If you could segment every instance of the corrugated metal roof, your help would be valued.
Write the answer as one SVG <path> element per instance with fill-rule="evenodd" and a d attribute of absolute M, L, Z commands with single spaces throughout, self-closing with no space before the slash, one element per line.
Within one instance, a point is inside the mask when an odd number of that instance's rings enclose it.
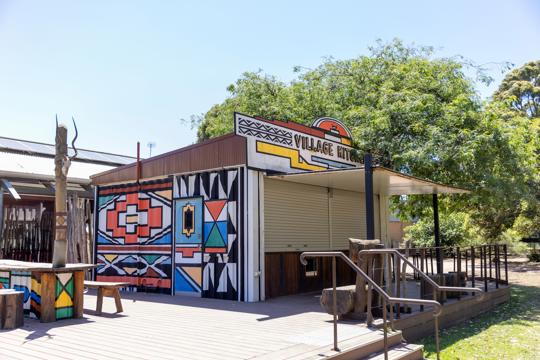
<path fill-rule="evenodd" d="M 240 166 L 246 164 L 246 138 L 231 133 L 159 155 L 141 161 L 141 175 L 140 179 L 147 179 L 176 174 L 193 172 L 211 169 L 219 169 L 234 166 Z M 132 164 L 122 166 L 106 172 L 98 173 L 92 176 L 92 184 L 99 185 L 134 181 L 137 179 L 136 162 Z"/>
<path fill-rule="evenodd" d="M 375 167 L 373 170 L 373 189 L 375 194 L 390 195 L 434 194 L 459 193 L 469 193 L 469 190 L 463 189 L 442 184 L 404 174 L 382 167 Z M 332 170 L 281 175 L 274 175 L 269 177 L 276 179 L 293 182 L 352 191 L 364 192 L 364 167 L 360 168 Z"/>
<path fill-rule="evenodd" d="M 35 175 L 35 179 L 45 179 L 49 177 L 54 178 L 54 172 L 55 166 L 53 158 L 34 156 L 12 153 L 0 152 L 0 177 L 11 178 L 18 178 L 20 174 Z M 100 172 L 106 171 L 114 168 L 116 166 L 72 161 L 68 173 L 68 179 L 84 179 L 86 183 L 90 183 L 90 175 Z"/>
<path fill-rule="evenodd" d="M 54 158 L 55 152 L 55 147 L 53 144 L 49 144 L 25 140 L 0 137 L 0 152 L 15 153 L 41 157 Z M 83 149 L 78 149 L 78 154 L 73 162 L 86 162 L 114 166 L 118 166 L 128 164 L 134 162 L 137 158 L 127 156 Z M 68 155 L 73 155 L 74 151 L 72 148 L 68 148 Z"/>

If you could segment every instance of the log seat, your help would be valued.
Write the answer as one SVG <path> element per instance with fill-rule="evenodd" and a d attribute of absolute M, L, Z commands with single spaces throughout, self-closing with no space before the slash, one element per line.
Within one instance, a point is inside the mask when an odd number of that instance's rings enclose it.
<path fill-rule="evenodd" d="M 0 292 L 0 329 L 6 330 L 9 329 L 14 329 L 23 326 L 24 322 L 24 315 L 23 302 L 24 294 L 22 291 L 18 291 L 11 289 L 2 289 Z"/>

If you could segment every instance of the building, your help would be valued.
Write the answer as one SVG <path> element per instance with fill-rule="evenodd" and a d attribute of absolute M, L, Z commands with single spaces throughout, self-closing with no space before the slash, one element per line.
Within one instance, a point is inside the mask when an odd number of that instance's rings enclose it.
<path fill-rule="evenodd" d="M 351 133 L 342 122 L 329 118 L 317 119 L 311 127 L 292 122 L 269 121 L 236 113 L 235 118 L 235 132 L 190 146 L 94 175 L 91 180 L 96 187 L 96 245 L 97 281 L 129 281 L 135 291 L 148 291 L 244 301 L 261 301 L 271 297 L 319 289 L 330 280 L 329 263 L 316 260 L 303 267 L 298 260 L 302 251 L 348 250 L 348 238 L 379 238 L 389 246 L 388 223 L 389 215 L 388 200 L 391 195 L 457 193 L 466 191 L 391 171 L 368 163 L 362 164 L 351 145 Z M 354 280 L 350 270 L 340 266 L 337 273 L 341 283 L 350 283 Z"/>
<path fill-rule="evenodd" d="M 3 193 L 0 197 L 0 258 L 8 258 L 32 261 L 50 262 L 52 254 L 54 202 L 55 190 L 54 161 L 55 145 L 24 140 L 0 137 L 0 189 Z M 89 176 L 94 173 L 109 170 L 133 162 L 136 158 L 101 152 L 82 149 L 78 149 L 78 155 L 72 160 L 68 175 L 67 186 L 70 208 L 77 210 L 77 226 L 70 220 L 72 234 L 86 231 L 87 223 L 92 221 L 93 192 Z M 69 155 L 73 155 L 73 149 L 69 148 Z"/>

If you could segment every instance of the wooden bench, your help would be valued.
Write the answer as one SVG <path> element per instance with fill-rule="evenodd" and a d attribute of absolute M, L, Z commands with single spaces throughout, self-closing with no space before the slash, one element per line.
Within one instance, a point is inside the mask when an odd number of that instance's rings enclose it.
<path fill-rule="evenodd" d="M 132 285 L 130 283 L 124 282 L 108 282 L 88 281 L 84 281 L 84 285 L 86 288 L 97 289 L 97 299 L 96 312 L 98 315 L 102 313 L 103 297 L 105 296 L 114 297 L 115 301 L 117 313 L 123 312 L 123 309 L 119 289 Z"/>
<path fill-rule="evenodd" d="M 14 329 L 23 326 L 24 322 L 24 316 L 23 301 L 24 293 L 20 291 L 16 291 L 12 289 L 2 289 L 0 292 L 0 329 Z"/>

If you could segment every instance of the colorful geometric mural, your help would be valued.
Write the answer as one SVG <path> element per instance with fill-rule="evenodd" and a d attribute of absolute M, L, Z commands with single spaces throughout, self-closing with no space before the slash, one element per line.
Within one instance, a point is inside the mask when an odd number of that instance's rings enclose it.
<path fill-rule="evenodd" d="M 355 156 L 355 152 L 352 146 L 351 133 L 341 121 L 330 118 L 317 119 L 311 127 L 293 122 L 273 120 L 265 120 L 235 113 L 235 134 L 247 139 L 247 165 L 257 169 L 269 170 L 290 173 L 309 171 L 321 171 L 331 169 L 349 168 L 358 166 L 358 160 Z"/>
<path fill-rule="evenodd" d="M 239 170 L 234 169 L 188 175 L 175 176 L 173 194 L 175 199 L 182 199 L 198 197 L 202 198 L 204 207 L 203 224 L 203 238 L 202 249 L 185 247 L 176 249 L 176 263 L 186 263 L 189 259 L 194 264 L 202 262 L 202 296 L 205 297 L 237 300 L 242 281 L 238 269 L 241 269 L 239 255 L 242 244 L 238 237 L 237 208 L 240 193 Z M 178 223 L 174 224 L 176 229 L 183 224 Z"/>
<path fill-rule="evenodd" d="M 0 272 L 3 288 L 12 288 L 23 293 L 23 307 L 25 315 L 33 318 L 40 319 L 41 315 L 41 298 L 42 282 L 41 284 L 42 275 L 40 272 L 16 271 Z M 73 317 L 73 309 L 74 287 L 73 273 L 57 273 L 55 276 L 55 312 L 56 320 Z M 7 287 L 8 283 L 12 287 Z"/>
<path fill-rule="evenodd" d="M 31 279 L 31 284 L 30 307 L 30 315 L 31 317 L 39 319 L 41 314 L 41 273 L 37 272 L 33 272 Z"/>
<path fill-rule="evenodd" d="M 96 260 L 98 265 L 96 280 L 101 281 L 117 281 L 128 282 L 132 284 L 131 290 L 140 290 L 170 293 L 171 289 L 172 269 L 172 232 L 171 219 L 172 183 L 170 179 L 165 179 L 137 184 L 130 184 L 100 188 L 98 193 L 97 242 Z"/>
<path fill-rule="evenodd" d="M 23 292 L 23 307 L 25 315 L 35 318 L 39 318 L 40 314 L 39 308 L 41 301 L 40 297 L 41 285 L 39 279 L 40 275 L 38 274 L 34 275 L 33 273 L 26 271 L 2 271 L 0 274 L 0 289 L 12 289 Z"/>
<path fill-rule="evenodd" d="M 56 273 L 55 305 L 56 319 L 73 318 L 73 304 L 74 290 L 73 273 Z"/>
<path fill-rule="evenodd" d="M 204 249 L 205 253 L 227 253 L 227 244 L 228 240 L 227 235 L 227 200 L 212 200 L 204 202 Z"/>
<path fill-rule="evenodd" d="M 202 197 L 174 200 L 175 216 L 174 236 L 175 244 L 175 263 L 174 284 L 175 292 L 181 292 L 200 293 L 202 284 L 202 252 L 201 248 L 203 231 L 202 230 Z"/>
<path fill-rule="evenodd" d="M 6 289 L 10 288 L 10 273 L 5 271 L 0 271 L 0 289 Z"/>
<path fill-rule="evenodd" d="M 31 303 L 30 305 L 31 293 L 31 284 L 32 286 L 31 272 L 27 271 L 12 271 L 10 275 L 10 287 L 18 291 L 23 292 L 23 307 L 26 315 L 30 312 Z"/>

